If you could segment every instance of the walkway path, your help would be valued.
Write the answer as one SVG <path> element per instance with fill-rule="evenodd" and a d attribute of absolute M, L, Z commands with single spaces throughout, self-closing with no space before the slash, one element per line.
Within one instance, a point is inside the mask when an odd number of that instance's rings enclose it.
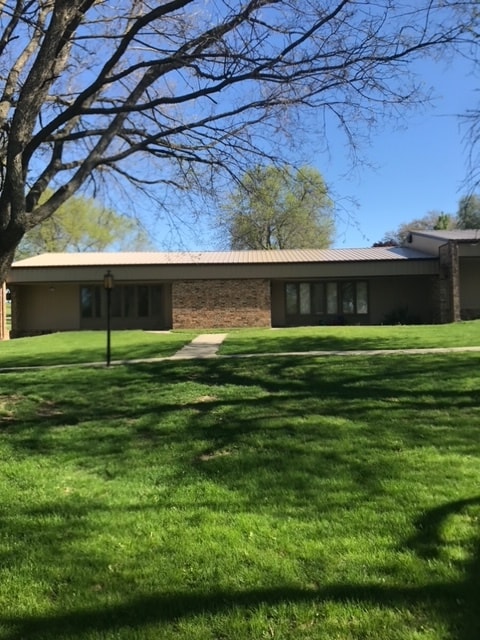
<path fill-rule="evenodd" d="M 227 334 L 211 333 L 213 334 L 202 334 L 193 339 L 190 343 L 186 345 L 175 354 L 169 357 L 170 360 L 200 358 L 210 358 L 215 357 L 220 346 L 227 336 Z"/>

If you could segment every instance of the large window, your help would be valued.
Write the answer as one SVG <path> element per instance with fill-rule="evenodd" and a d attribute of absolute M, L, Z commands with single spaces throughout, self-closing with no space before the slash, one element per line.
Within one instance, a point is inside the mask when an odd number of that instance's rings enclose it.
<path fill-rule="evenodd" d="M 161 317 L 163 308 L 162 301 L 162 285 L 145 285 L 115 285 L 111 292 L 111 317 L 129 319 L 154 318 Z M 101 318 L 106 312 L 106 303 L 102 308 L 103 287 L 99 285 L 85 285 L 80 287 L 80 298 L 81 318 L 86 319 Z"/>
<path fill-rule="evenodd" d="M 160 315 L 162 307 L 161 300 L 161 285 L 117 285 L 112 292 L 112 317 L 117 318 L 146 318 Z"/>
<path fill-rule="evenodd" d="M 368 314 L 368 286 L 366 281 L 325 281 L 320 282 L 290 282 L 285 284 L 286 314 L 291 317 L 304 317 L 311 316 L 315 317 L 330 316 L 341 316 L 364 315 Z"/>

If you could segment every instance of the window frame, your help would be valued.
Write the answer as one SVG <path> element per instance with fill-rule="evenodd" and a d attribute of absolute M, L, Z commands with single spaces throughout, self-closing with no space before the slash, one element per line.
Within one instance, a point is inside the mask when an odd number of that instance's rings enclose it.
<path fill-rule="evenodd" d="M 370 314 L 369 287 L 369 281 L 364 279 L 359 280 L 353 279 L 340 279 L 334 280 L 297 280 L 285 281 L 284 286 L 285 302 L 284 306 L 286 320 L 309 320 L 318 322 L 344 318 L 356 318 L 365 319 Z M 309 307 L 308 312 L 305 303 L 302 308 L 302 290 L 304 302 L 309 296 Z M 309 295 L 305 295 L 305 286 L 309 286 Z"/>

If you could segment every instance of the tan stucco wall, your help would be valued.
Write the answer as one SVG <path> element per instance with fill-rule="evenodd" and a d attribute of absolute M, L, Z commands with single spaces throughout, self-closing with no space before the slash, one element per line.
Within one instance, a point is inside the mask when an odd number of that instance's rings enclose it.
<path fill-rule="evenodd" d="M 18 285 L 12 288 L 12 319 L 13 323 L 12 332 L 12 337 L 29 334 L 59 331 L 78 330 L 80 326 L 79 321 L 79 304 L 78 285 L 61 284 L 53 285 Z"/>
<path fill-rule="evenodd" d="M 255 327 L 269 327 L 271 323 L 270 298 L 270 285 L 268 280 L 218 280 L 173 282 L 172 290 L 173 328 L 214 328 Z"/>
<path fill-rule="evenodd" d="M 380 324 L 384 323 L 386 315 L 401 309 L 407 308 L 409 316 L 418 318 L 419 322 L 430 323 L 434 321 L 436 311 L 434 295 L 434 278 L 430 276 L 419 276 L 415 277 L 398 277 L 394 278 L 380 277 L 369 281 L 369 300 L 370 324 Z"/>
<path fill-rule="evenodd" d="M 462 319 L 467 319 L 480 318 L 480 258 L 460 258 L 460 301 L 461 315 Z"/>

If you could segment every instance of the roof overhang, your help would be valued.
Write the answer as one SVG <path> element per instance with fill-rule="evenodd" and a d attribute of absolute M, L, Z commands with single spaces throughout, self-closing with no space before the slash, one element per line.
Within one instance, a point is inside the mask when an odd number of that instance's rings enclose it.
<path fill-rule="evenodd" d="M 252 252 L 222 252 L 149 254 L 47 254 L 14 263 L 7 279 L 8 284 L 21 284 L 53 282 L 102 282 L 105 271 L 109 269 L 117 281 L 157 281 L 216 279 L 288 279 L 311 278 L 341 278 L 410 275 L 432 275 L 438 273 L 438 260 L 434 257 L 409 249 L 389 247 L 355 250 L 319 250 Z"/>

